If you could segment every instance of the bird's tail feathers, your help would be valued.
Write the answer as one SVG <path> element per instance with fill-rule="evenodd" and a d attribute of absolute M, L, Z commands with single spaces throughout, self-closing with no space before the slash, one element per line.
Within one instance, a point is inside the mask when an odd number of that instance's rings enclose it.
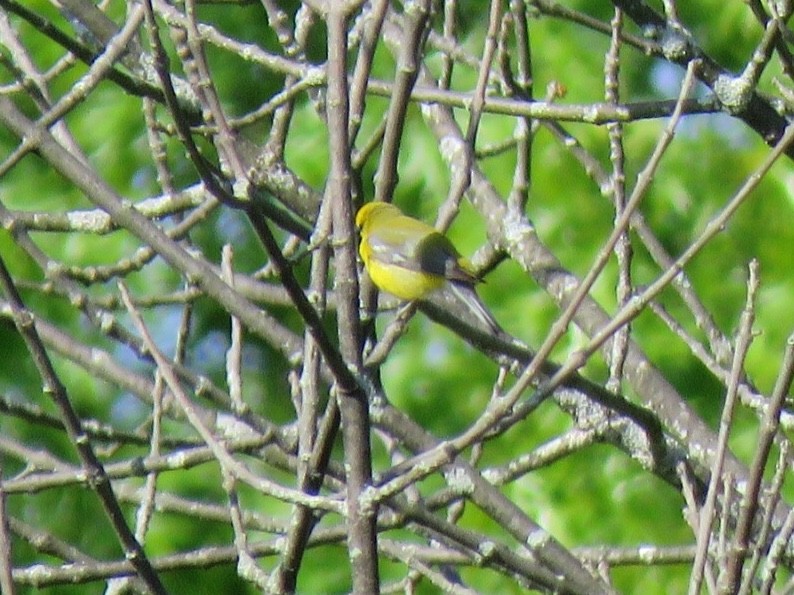
<path fill-rule="evenodd" d="M 449 284 L 452 288 L 457 296 L 464 302 L 478 319 L 487 326 L 489 330 L 497 336 L 504 336 L 505 332 L 498 323 L 480 299 L 472 285 L 451 281 Z"/>

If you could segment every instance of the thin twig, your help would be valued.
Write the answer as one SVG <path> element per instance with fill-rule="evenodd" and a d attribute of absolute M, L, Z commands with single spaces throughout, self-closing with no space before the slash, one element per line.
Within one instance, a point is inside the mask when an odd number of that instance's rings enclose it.
<path fill-rule="evenodd" d="M 752 342 L 752 326 L 755 319 L 755 302 L 759 284 L 758 273 L 758 263 L 754 261 L 749 266 L 746 301 L 742 315 L 734 352 L 734 360 L 721 417 L 716 449 L 706 499 L 699 513 L 696 535 L 697 539 L 697 550 L 690 577 L 689 594 L 696 595 L 700 592 L 705 564 L 711 542 L 712 526 L 725 457 L 728 447 L 728 440 L 733 421 L 737 397 L 738 386 L 742 377 L 747 353 Z M 726 498 L 724 506 L 730 508 L 730 502 Z"/>
<path fill-rule="evenodd" d="M 165 594 L 165 589 L 142 548 L 127 524 L 122 510 L 113 493 L 109 477 L 94 451 L 87 435 L 83 431 L 81 422 L 72 405 L 66 389 L 55 370 L 44 346 L 33 325 L 34 316 L 25 306 L 6 267 L 4 260 L 0 257 L 0 287 L 11 305 L 15 324 L 33 358 L 41 377 L 45 392 L 52 398 L 60 413 L 62 421 L 72 443 L 79 454 L 83 468 L 111 523 L 128 560 L 130 560 L 148 590 L 152 593 Z"/>

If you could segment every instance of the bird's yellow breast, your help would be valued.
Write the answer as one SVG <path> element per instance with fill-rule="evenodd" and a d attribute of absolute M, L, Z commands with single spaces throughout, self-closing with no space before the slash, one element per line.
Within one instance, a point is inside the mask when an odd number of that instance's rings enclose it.
<path fill-rule="evenodd" d="M 445 280 L 443 277 L 410 270 L 390 265 L 383 265 L 376 261 L 371 261 L 367 270 L 374 284 L 380 288 L 403 300 L 415 300 L 424 298 L 428 294 L 442 286 Z"/>
<path fill-rule="evenodd" d="M 372 282 L 379 288 L 403 300 L 413 300 L 420 299 L 442 286 L 445 281 L 443 276 L 430 274 L 426 272 L 410 269 L 390 263 L 384 262 L 373 255 L 367 241 L 362 241 L 360 248 L 360 253 Z"/>

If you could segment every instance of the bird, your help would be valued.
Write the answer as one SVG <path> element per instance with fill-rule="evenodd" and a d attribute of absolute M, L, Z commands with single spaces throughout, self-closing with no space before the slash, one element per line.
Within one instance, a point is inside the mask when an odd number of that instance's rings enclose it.
<path fill-rule="evenodd" d="M 378 288 L 406 301 L 425 300 L 435 293 L 450 288 L 466 306 L 493 334 L 501 336 L 504 332 L 476 293 L 475 286 L 482 281 L 476 275 L 470 262 L 464 258 L 447 237 L 431 226 L 422 221 L 406 215 L 394 204 L 377 201 L 364 204 L 357 213 L 355 222 L 360 231 L 359 253 L 369 277 Z"/>

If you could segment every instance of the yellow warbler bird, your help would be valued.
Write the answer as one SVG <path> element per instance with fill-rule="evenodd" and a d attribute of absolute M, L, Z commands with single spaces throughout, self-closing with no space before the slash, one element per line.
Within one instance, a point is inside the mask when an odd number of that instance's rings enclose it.
<path fill-rule="evenodd" d="M 480 321 L 496 334 L 501 335 L 503 331 L 476 294 L 474 287 L 479 281 L 468 261 L 462 257 L 448 238 L 426 223 L 405 215 L 394 205 L 382 202 L 370 202 L 361 207 L 356 216 L 356 225 L 362 231 L 359 252 L 369 276 L 378 288 L 404 300 L 423 300 L 435 291 L 449 286 Z"/>

